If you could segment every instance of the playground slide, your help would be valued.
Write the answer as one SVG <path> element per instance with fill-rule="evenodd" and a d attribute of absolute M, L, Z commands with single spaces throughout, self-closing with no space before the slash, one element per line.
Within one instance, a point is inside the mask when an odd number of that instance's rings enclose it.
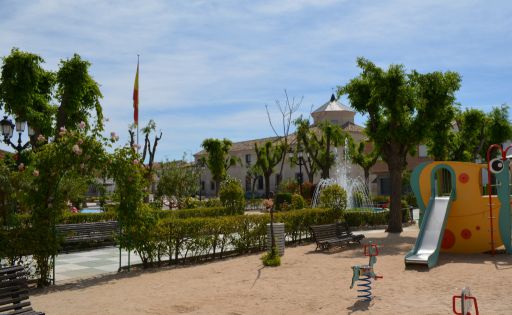
<path fill-rule="evenodd" d="M 429 268 L 436 265 L 442 238 L 451 203 L 451 199 L 448 195 L 444 197 L 436 197 L 430 200 L 421 229 L 414 248 L 405 256 L 405 264 L 421 264 L 428 265 Z"/>

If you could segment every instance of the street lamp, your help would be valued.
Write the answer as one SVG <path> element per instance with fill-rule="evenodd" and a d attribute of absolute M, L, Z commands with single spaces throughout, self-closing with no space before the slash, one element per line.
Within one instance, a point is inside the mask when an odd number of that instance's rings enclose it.
<path fill-rule="evenodd" d="M 297 154 L 298 162 L 296 162 L 294 161 L 295 164 L 299 166 L 299 174 L 298 178 L 299 190 L 301 196 L 302 196 L 302 192 L 303 176 L 302 172 L 303 158 L 303 153 L 302 151 L 298 151 Z M 293 162 L 294 153 L 290 151 L 289 156 Z"/>
<path fill-rule="evenodd" d="M 7 116 L 3 116 L 5 117 L 0 121 L 1 130 L 3 138 L 3 142 L 11 146 L 15 150 L 17 151 L 18 155 L 22 151 L 30 146 L 30 141 L 22 145 L 21 135 L 25 130 L 27 123 L 24 121 L 18 121 L 18 119 L 14 125 L 11 120 Z M 18 137 L 18 141 L 17 145 L 12 142 L 11 139 L 13 135 L 14 129 L 18 132 L 19 136 Z M 35 133 L 34 129 L 28 126 L 28 133 L 29 137 L 34 135 Z"/>
<path fill-rule="evenodd" d="M 199 171 L 199 199 L 201 202 L 202 198 L 202 173 L 204 169 L 204 163 L 202 160 L 198 160 L 197 162 L 197 166 Z"/>

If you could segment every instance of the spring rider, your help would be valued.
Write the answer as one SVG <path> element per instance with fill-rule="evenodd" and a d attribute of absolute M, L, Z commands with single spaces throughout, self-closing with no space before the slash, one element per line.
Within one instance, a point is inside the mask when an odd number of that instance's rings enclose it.
<path fill-rule="evenodd" d="M 375 280 L 379 278 L 384 278 L 381 276 L 377 276 L 374 272 L 373 266 L 376 262 L 376 256 L 378 256 L 378 247 L 370 241 L 368 245 L 364 245 L 364 255 L 369 257 L 369 261 L 368 265 L 358 265 L 352 266 L 353 273 L 352 282 L 350 288 L 353 288 L 355 281 L 360 281 L 357 283 L 359 295 L 356 297 L 364 299 L 362 301 L 371 301 L 372 297 L 371 292 L 371 277 Z"/>
<path fill-rule="evenodd" d="M 462 291 L 460 296 L 453 296 L 452 299 L 452 306 L 454 314 L 459 315 L 471 315 L 470 311 L 472 310 L 472 306 L 474 305 L 475 310 L 474 314 L 479 315 L 479 313 L 477 301 L 475 297 L 471 296 L 471 294 L 470 289 L 466 287 Z M 460 307 L 461 311 L 459 312 L 456 310 L 457 300 L 460 299 L 459 304 L 460 302 Z"/>

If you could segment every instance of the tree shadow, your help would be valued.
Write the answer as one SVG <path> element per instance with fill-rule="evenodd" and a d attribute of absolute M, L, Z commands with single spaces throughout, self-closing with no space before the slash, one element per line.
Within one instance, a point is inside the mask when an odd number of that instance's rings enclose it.
<path fill-rule="evenodd" d="M 254 281 L 251 287 L 251 289 L 255 286 L 256 282 L 260 279 L 261 275 L 261 271 L 266 267 L 264 265 L 260 267 L 257 271 L 257 276 Z"/>

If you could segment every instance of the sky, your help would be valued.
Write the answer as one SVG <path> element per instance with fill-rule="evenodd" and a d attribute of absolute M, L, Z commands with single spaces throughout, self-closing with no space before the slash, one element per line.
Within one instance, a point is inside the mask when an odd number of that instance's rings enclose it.
<path fill-rule="evenodd" d="M 138 53 L 140 57 L 139 95 L 139 122 L 142 127 L 152 118 L 163 135 L 157 149 L 156 161 L 179 159 L 199 151 L 202 141 L 207 138 L 227 138 L 235 142 L 274 135 L 267 118 L 266 105 L 274 122 L 279 129 L 281 118 L 275 102 L 285 102 L 285 89 L 290 98 L 302 104 L 296 115 L 309 117 L 309 113 L 329 100 L 332 93 L 360 73 L 356 65 L 356 57 L 364 57 L 385 68 L 392 64 L 402 64 L 409 70 L 423 72 L 456 70 L 462 77 L 462 84 L 456 99 L 464 108 L 476 108 L 486 111 L 505 103 L 512 105 L 512 1 L 407 1 L 403 0 L 377 1 L 292 0 L 276 1 L 209 0 L 205 1 L 132 1 L 0 0 L 0 56 L 7 56 L 14 47 L 37 54 L 45 59 L 44 69 L 57 71 L 60 60 L 71 58 L 75 52 L 91 62 L 90 73 L 101 86 L 103 112 L 109 119 L 104 133 L 115 132 L 120 135 L 119 146 L 128 141 L 128 127 L 133 121 L 133 89 Z M 356 123 L 364 125 L 365 117 L 357 114 Z M 350 105 L 345 97 L 340 102 Z M 0 144 L 0 149 L 7 149 L 6 144 Z"/>

